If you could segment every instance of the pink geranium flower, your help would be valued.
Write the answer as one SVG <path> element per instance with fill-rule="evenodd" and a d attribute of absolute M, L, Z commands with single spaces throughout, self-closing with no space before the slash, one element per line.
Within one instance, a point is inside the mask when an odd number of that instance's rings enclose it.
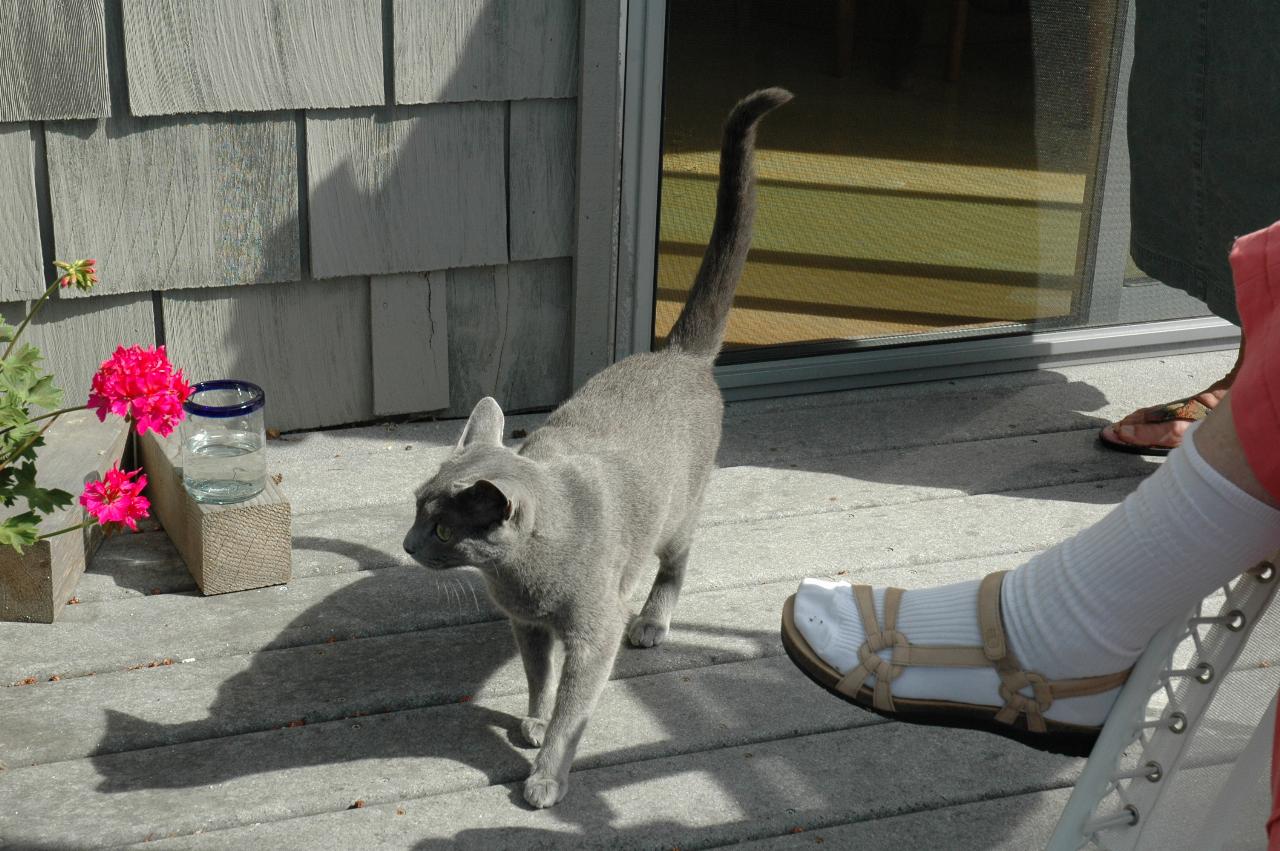
<path fill-rule="evenodd" d="M 141 469 L 125 472 L 119 469 L 118 464 L 107 471 L 104 479 L 87 483 L 79 500 L 80 504 L 105 527 L 124 525 L 137 532 L 137 521 L 149 516 L 150 502 L 141 493 L 147 484 L 147 478 Z"/>
<path fill-rule="evenodd" d="M 128 348 L 119 347 L 109 360 L 103 362 L 93 379 L 88 405 L 95 408 L 100 420 L 105 420 L 107 412 L 132 419 L 139 435 L 151 430 L 168 437 L 184 415 L 182 404 L 193 392 L 179 369 L 175 369 L 169 361 L 164 347 L 143 347 L 135 345 Z"/>

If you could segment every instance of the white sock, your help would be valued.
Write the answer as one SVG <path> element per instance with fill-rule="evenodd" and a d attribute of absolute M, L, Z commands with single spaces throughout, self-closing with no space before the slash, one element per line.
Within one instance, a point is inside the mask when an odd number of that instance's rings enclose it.
<path fill-rule="evenodd" d="M 1210 466 L 1195 447 L 1195 425 L 1166 463 L 1099 523 L 1031 560 L 1005 579 L 1002 598 L 1007 634 L 1022 664 L 1052 679 L 1088 676 L 1126 669 L 1135 661 L 1156 631 L 1188 610 L 1198 600 L 1280 549 L 1280 512 L 1242 491 Z"/>
<path fill-rule="evenodd" d="M 1001 603 L 1011 649 L 1025 670 L 1038 672 L 1052 680 L 1109 674 L 1129 668 L 1157 630 L 1212 590 L 1280 549 L 1280 512 L 1256 500 L 1214 471 L 1195 450 L 1193 436 L 1133 493 L 1095 525 L 1032 559 L 1005 578 Z M 842 673 L 854 667 L 865 634 L 848 584 L 806 579 L 797 593 L 795 613 L 799 631 L 822 658 Z M 912 644 L 982 646 L 977 623 L 978 580 L 930 589 L 911 590 L 903 596 L 897 627 Z M 973 704 L 1000 705 L 999 678 L 994 669 L 909 667 L 892 683 L 895 696 L 941 699 Z M 1101 724 L 1119 691 L 1056 701 L 1045 713 L 1050 720 L 1089 725 Z M 874 590 L 876 614 L 883 620 L 883 589 Z"/>

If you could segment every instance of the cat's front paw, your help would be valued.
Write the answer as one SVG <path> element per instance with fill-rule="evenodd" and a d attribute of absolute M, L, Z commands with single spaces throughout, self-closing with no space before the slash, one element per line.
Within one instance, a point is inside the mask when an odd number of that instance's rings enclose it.
<path fill-rule="evenodd" d="M 541 718 L 527 717 L 520 722 L 520 734 L 523 741 L 530 747 L 537 748 L 543 745 L 547 726 L 547 722 Z"/>
<path fill-rule="evenodd" d="M 551 807 L 563 798 L 567 790 L 567 781 L 562 783 L 544 775 L 536 773 L 528 778 L 524 786 L 524 795 L 527 802 L 532 806 L 539 809 Z"/>
<path fill-rule="evenodd" d="M 664 624 L 653 621 L 643 617 L 637 617 L 630 627 L 628 634 L 629 641 L 633 646 L 641 648 L 648 648 L 656 646 L 662 643 L 668 635 L 668 627 Z"/>

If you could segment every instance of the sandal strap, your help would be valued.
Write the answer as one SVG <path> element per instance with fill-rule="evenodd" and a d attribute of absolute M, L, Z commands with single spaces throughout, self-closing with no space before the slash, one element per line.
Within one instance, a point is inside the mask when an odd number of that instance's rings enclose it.
<path fill-rule="evenodd" d="M 1176 421 L 1196 421 L 1203 420 L 1212 410 L 1196 397 L 1189 397 L 1161 405 L 1152 407 L 1144 420 L 1144 424 L 1158 424 Z"/>
<path fill-rule="evenodd" d="M 857 694 L 868 678 L 874 675 L 876 680 L 873 690 L 873 704 L 879 711 L 894 712 L 891 682 L 902 673 L 903 667 L 895 662 L 897 655 L 908 648 L 906 637 L 894 628 L 902 595 L 902 589 L 886 589 L 885 602 L 885 623 L 887 628 L 882 629 L 875 611 L 874 598 L 871 586 L 855 585 L 851 589 L 864 628 L 864 643 L 858 648 L 859 664 L 846 673 L 836 684 L 836 690 L 851 697 Z M 894 659 L 886 660 L 879 655 L 879 650 L 892 647 Z"/>
<path fill-rule="evenodd" d="M 1056 699 L 1100 694 L 1123 685 L 1129 677 L 1129 670 L 1098 676 L 1052 681 L 1035 672 L 1025 671 L 1009 649 L 1003 623 L 1001 586 L 1008 571 L 996 571 L 983 578 L 979 591 L 979 624 L 984 643 L 983 652 L 995 667 L 1001 679 L 999 692 L 1005 704 L 996 715 L 996 719 L 1007 724 L 1014 724 L 1019 716 L 1025 715 L 1028 730 L 1041 733 L 1047 731 L 1044 714 Z M 1031 697 L 1021 693 L 1026 688 L 1031 688 Z"/>
<path fill-rule="evenodd" d="M 1010 651 L 1003 623 L 1001 591 L 1006 571 L 997 571 L 985 577 L 979 587 L 978 617 L 983 646 L 913 646 L 896 627 L 904 590 L 899 588 L 885 588 L 883 627 L 876 613 L 872 588 L 867 585 L 851 585 L 851 592 L 861 617 L 865 638 L 858 650 L 859 664 L 847 672 L 835 685 L 836 690 L 850 697 L 856 696 L 869 678 L 875 676 L 872 698 L 873 706 L 882 712 L 894 712 L 892 682 L 908 667 L 994 667 L 1001 680 L 999 692 L 1004 704 L 997 713 L 996 720 L 1012 725 L 1025 714 L 1027 729 L 1033 732 L 1047 731 L 1044 714 L 1055 700 L 1103 693 L 1122 686 L 1130 676 L 1128 670 L 1102 676 L 1050 681 L 1038 673 L 1025 671 Z M 889 660 L 879 654 L 885 648 L 892 651 Z M 1022 694 L 1024 689 L 1030 689 L 1031 695 Z"/>

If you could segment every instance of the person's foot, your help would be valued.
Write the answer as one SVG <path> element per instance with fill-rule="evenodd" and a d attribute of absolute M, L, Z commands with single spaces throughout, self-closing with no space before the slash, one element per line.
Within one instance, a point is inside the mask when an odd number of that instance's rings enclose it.
<path fill-rule="evenodd" d="M 1109 448 L 1139 454 L 1166 455 L 1181 444 L 1188 429 L 1196 422 L 1205 418 L 1219 403 L 1229 388 L 1229 383 L 1220 382 L 1209 389 L 1194 396 L 1159 405 L 1138 409 L 1117 422 L 1104 426 L 1099 433 L 1099 440 Z"/>
<path fill-rule="evenodd" d="M 1087 754 L 1131 667 L 1161 627 L 1188 612 L 1194 602 L 1280 550 L 1280 509 L 1245 490 L 1202 456 L 1198 443 L 1214 447 L 1215 456 L 1238 446 L 1218 433 L 1233 428 L 1229 396 L 1222 416 L 1203 425 L 1207 438 L 1193 430 L 1180 449 L 1098 522 L 1037 555 L 1010 573 L 997 572 L 981 580 L 908 591 L 807 579 L 784 605 L 780 638 L 790 658 L 812 681 L 855 705 L 900 721 L 987 730 L 1047 751 Z"/>
<path fill-rule="evenodd" d="M 1118 421 L 1104 426 L 1098 436 L 1100 442 L 1108 448 L 1135 454 L 1164 455 L 1181 445 L 1188 430 L 1194 423 L 1205 418 L 1220 402 L 1231 387 L 1244 359 L 1245 341 L 1242 335 L 1235 363 L 1227 375 L 1196 395 L 1164 404 L 1141 408 Z"/>
<path fill-rule="evenodd" d="M 987 707 L 993 723 L 998 709 L 1008 706 L 1019 711 L 1003 721 L 1023 733 L 1037 726 L 1056 732 L 1067 729 L 1077 733 L 1102 725 L 1124 680 L 1123 672 L 1097 672 L 1115 674 L 1079 689 L 1084 680 L 1057 677 L 1053 659 L 1026 660 L 1004 635 L 999 576 L 993 576 L 985 583 L 974 581 L 906 592 L 856 589 L 847 584 L 808 578 L 801 583 L 784 623 L 792 632 L 790 652 L 801 651 L 820 659 L 828 676 L 842 680 L 845 698 L 876 711 L 892 710 L 895 718 L 942 724 L 952 706 Z M 984 640 L 998 634 L 1006 655 L 998 659 L 985 645 Z M 1011 686 L 1027 700 L 1012 699 L 1003 686 Z M 852 683 L 849 672 L 865 672 L 862 682 Z M 999 731 L 1002 723 L 972 725 Z M 879 684 L 883 692 L 878 698 L 858 691 L 872 692 Z M 1028 680 L 1019 679 L 1018 669 L 1028 671 Z M 805 669 L 812 676 L 824 672 Z M 1069 679 L 1073 688 L 1062 688 Z"/>

